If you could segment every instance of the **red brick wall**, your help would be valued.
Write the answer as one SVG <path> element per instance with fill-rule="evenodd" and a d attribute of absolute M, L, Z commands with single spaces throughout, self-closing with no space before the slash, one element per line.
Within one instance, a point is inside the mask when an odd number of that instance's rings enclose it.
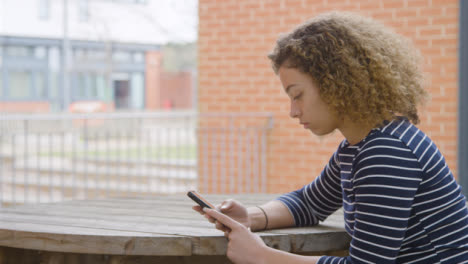
<path fill-rule="evenodd" d="M 159 51 L 150 51 L 146 53 L 146 61 L 145 84 L 145 108 L 149 110 L 160 109 L 160 88 L 161 90 L 160 81 L 161 64 L 162 56 Z"/>
<path fill-rule="evenodd" d="M 171 108 L 180 109 L 187 109 L 192 108 L 193 88 L 193 83 L 192 74 L 189 72 L 180 72 L 176 73 L 162 72 L 160 79 L 161 82 L 160 87 L 161 87 L 160 94 L 160 105 L 164 108 L 166 102 L 170 102 Z"/>
<path fill-rule="evenodd" d="M 224 0 L 199 0 L 199 89 L 199 109 L 201 113 L 214 112 L 233 112 L 268 111 L 274 113 L 275 124 L 268 140 L 268 192 L 285 192 L 310 182 L 321 170 L 342 139 L 341 133 L 337 132 L 333 135 L 319 138 L 301 128 L 296 121 L 288 117 L 289 105 L 288 98 L 282 91 L 280 83 L 272 71 L 266 55 L 273 47 L 276 39 L 281 32 L 287 32 L 297 24 L 319 13 L 334 10 L 352 11 L 372 17 L 411 39 L 424 56 L 424 68 L 427 78 L 427 89 L 433 98 L 422 111 L 422 123 L 418 126 L 429 135 L 440 148 L 453 172 L 457 174 L 456 160 L 457 146 L 457 97 L 458 7 L 458 0 Z"/>
<path fill-rule="evenodd" d="M 145 98 L 146 99 L 145 108 L 149 110 L 156 110 L 168 108 L 170 103 L 170 108 L 185 109 L 192 107 L 193 83 L 192 74 L 189 72 L 184 72 L 174 73 L 164 72 L 162 68 L 162 54 L 158 51 L 146 52 L 146 57 Z"/>
<path fill-rule="evenodd" d="M 0 102 L 0 113 L 46 113 L 50 111 L 50 103 L 48 102 L 30 102 L 24 101 L 26 102 L 17 101 L 19 102 Z"/>

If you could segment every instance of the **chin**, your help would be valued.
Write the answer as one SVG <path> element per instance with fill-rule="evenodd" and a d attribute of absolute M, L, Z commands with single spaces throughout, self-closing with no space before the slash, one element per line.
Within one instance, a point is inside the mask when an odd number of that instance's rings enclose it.
<path fill-rule="evenodd" d="M 325 130 L 321 129 L 323 130 L 317 129 L 310 129 L 310 130 L 314 135 L 319 136 L 324 136 L 332 133 L 333 131 L 334 133 L 334 129 L 332 130 Z"/>

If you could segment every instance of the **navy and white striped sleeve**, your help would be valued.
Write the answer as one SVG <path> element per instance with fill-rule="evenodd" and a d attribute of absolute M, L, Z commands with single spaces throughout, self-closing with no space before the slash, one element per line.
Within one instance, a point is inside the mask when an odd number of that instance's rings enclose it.
<path fill-rule="evenodd" d="M 298 190 L 285 194 L 276 199 L 285 204 L 294 218 L 296 226 L 310 226 L 315 225 L 324 220 L 331 214 L 342 206 L 342 197 L 340 181 L 340 169 L 338 161 L 337 151 L 330 159 L 328 164 L 317 178 L 311 183 Z"/>
<path fill-rule="evenodd" d="M 380 138 L 366 145 L 355 158 L 354 165 L 354 175 L 351 189 L 343 201 L 346 225 L 352 226 L 352 239 L 348 257 L 336 257 L 324 256 L 317 262 L 321 264 L 330 263 L 377 263 L 382 264 L 395 263 L 407 230 L 415 195 L 422 180 L 422 170 L 417 159 L 411 150 L 399 140 L 388 140 Z"/>

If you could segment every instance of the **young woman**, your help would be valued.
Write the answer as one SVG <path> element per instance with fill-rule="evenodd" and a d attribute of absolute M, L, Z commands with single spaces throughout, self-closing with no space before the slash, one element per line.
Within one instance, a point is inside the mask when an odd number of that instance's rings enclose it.
<path fill-rule="evenodd" d="M 224 231 L 229 240 L 227 255 L 234 263 L 389 263 L 468 263 L 468 212 L 465 199 L 442 155 L 432 140 L 414 125 L 419 122 L 417 107 L 426 98 L 417 57 L 406 40 L 372 20 L 345 13 L 328 13 L 316 17 L 281 37 L 269 57 L 286 93 L 290 99 L 290 116 L 316 135 L 326 135 L 337 129 L 345 137 L 321 173 L 312 183 L 259 207 L 246 208 L 236 201 L 225 201 L 219 208 L 222 213 L 208 209 L 203 211 L 197 205 L 193 208 L 206 216 L 219 229 Z M 267 247 L 259 237 L 250 231 L 295 226 L 317 225 L 340 207 L 344 209 L 345 228 L 352 238 L 348 257 L 323 256 L 319 257 L 294 255 Z"/>

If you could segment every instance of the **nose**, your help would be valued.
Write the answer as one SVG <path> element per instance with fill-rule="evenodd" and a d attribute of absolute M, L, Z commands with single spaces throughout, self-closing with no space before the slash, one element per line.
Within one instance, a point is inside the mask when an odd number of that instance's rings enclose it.
<path fill-rule="evenodd" d="M 294 101 L 291 101 L 290 108 L 290 117 L 293 118 L 298 118 L 300 114 L 300 110 L 298 106 L 297 105 Z"/>

